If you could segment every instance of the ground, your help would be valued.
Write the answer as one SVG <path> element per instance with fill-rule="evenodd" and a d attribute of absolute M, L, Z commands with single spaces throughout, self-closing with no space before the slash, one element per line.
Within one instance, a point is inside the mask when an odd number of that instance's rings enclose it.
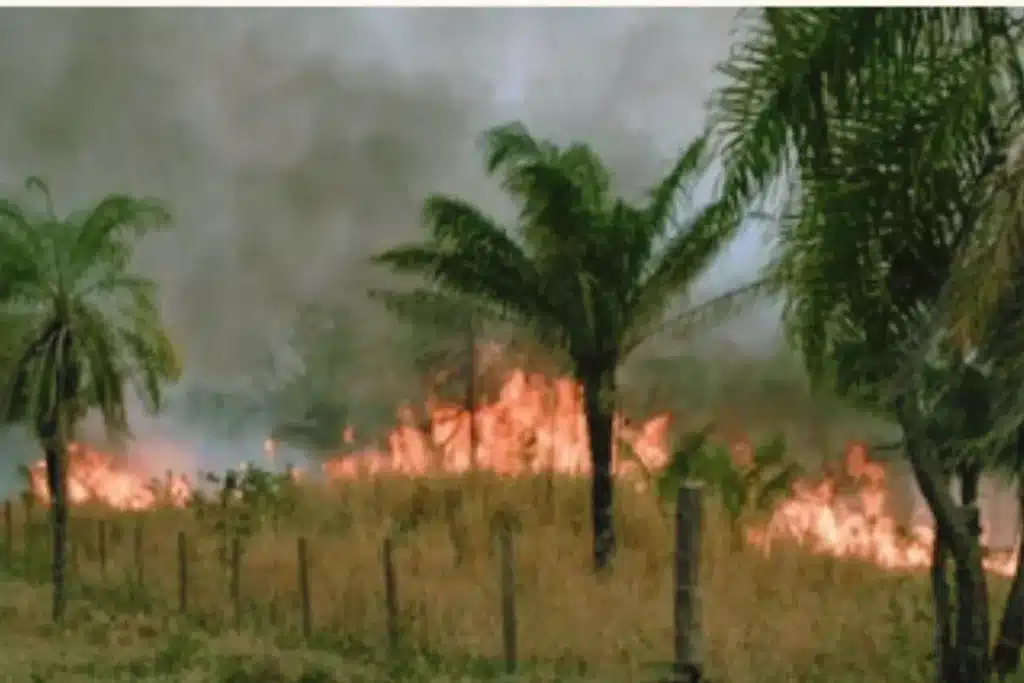
<path fill-rule="evenodd" d="M 354 484 L 302 496 L 274 525 L 270 520 L 247 537 L 241 588 L 241 629 L 235 629 L 216 505 L 203 512 L 159 511 L 136 515 L 79 509 L 75 523 L 75 597 L 65 625 L 59 630 L 47 623 L 49 593 L 45 584 L 45 549 L 14 555 L 0 584 L 0 679 L 15 681 L 108 681 L 209 683 L 488 680 L 506 677 L 502 672 L 498 576 L 491 538 L 496 511 L 516 529 L 517 598 L 522 680 L 643 681 L 656 680 L 671 652 L 671 525 L 667 513 L 649 493 L 623 491 L 618 511 L 622 548 L 613 577 L 599 581 L 589 574 L 586 487 L 582 482 L 537 481 L 499 487 L 486 483 L 471 487 L 442 482 Z M 701 579 L 707 669 L 714 680 L 732 683 L 931 681 L 928 578 L 919 572 L 888 572 L 866 563 L 847 562 L 780 547 L 767 558 L 752 548 L 734 550 L 710 503 Z M 402 644 L 389 652 L 384 618 L 380 542 L 387 531 L 395 535 Z M 295 547 L 299 534 L 310 539 L 313 636 L 305 643 L 299 632 Z M 177 529 L 187 531 L 190 592 L 185 616 L 179 615 L 175 553 Z M 138 589 L 132 529 L 144 520 L 144 589 Z M 95 531 L 100 517 L 106 517 L 106 571 L 100 566 Z"/>

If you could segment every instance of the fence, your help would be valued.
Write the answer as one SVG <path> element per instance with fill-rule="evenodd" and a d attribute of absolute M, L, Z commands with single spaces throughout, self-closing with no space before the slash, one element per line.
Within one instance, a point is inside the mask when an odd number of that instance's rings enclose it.
<path fill-rule="evenodd" d="M 69 575 L 74 586 L 86 590 L 88 598 L 126 601 L 130 606 L 176 613 L 199 620 L 200 627 L 212 624 L 198 609 L 193 568 L 203 559 L 195 551 L 196 540 L 181 528 L 174 534 L 174 598 L 167 596 L 169 585 L 154 585 L 155 572 L 150 572 L 157 545 L 146 536 L 149 513 L 137 515 L 130 524 L 106 519 L 75 518 L 72 522 L 69 550 Z M 699 584 L 699 561 L 703 530 L 702 491 L 698 485 L 684 484 L 679 490 L 675 506 L 673 635 L 673 679 L 686 682 L 700 680 L 702 671 Z M 3 559 L 7 574 L 43 580 L 46 576 L 49 528 L 45 513 L 28 500 L 20 514 L 10 500 L 3 506 L 4 530 Z M 513 674 L 520 665 L 517 605 L 516 537 L 509 523 L 495 527 L 497 606 L 499 613 L 501 653 L 505 670 Z M 243 538 L 224 532 L 215 556 L 225 575 L 219 604 L 213 600 L 213 609 L 229 627 L 241 628 L 243 621 L 254 616 L 255 596 L 246 594 Z M 399 648 L 407 636 L 402 615 L 402 581 L 396 557 L 396 538 L 385 536 L 380 549 L 380 584 L 383 596 L 385 638 L 390 647 Z M 305 535 L 294 537 L 294 630 L 305 640 L 313 638 L 318 627 L 311 568 L 316 550 Z M 271 625 L 280 626 L 285 619 L 277 596 L 272 596 L 266 615 Z M 19 522 L 25 526 L 21 534 L 15 533 Z"/>

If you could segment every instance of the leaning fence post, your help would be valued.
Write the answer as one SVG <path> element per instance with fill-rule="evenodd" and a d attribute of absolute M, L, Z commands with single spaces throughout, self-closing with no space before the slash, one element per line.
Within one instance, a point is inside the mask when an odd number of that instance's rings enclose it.
<path fill-rule="evenodd" d="M 301 614 L 302 636 L 308 640 L 312 634 L 312 618 L 310 598 L 309 559 L 307 539 L 303 537 L 299 537 L 297 545 L 298 575 Z"/>
<path fill-rule="evenodd" d="M 384 539 L 382 547 L 382 562 L 383 566 L 386 616 L 389 645 L 393 648 L 397 648 L 399 639 L 398 610 L 397 585 L 394 563 L 392 538 L 389 536 Z"/>
<path fill-rule="evenodd" d="M 518 655 L 516 601 L 515 556 L 512 534 L 507 524 L 502 524 L 499 533 L 500 584 L 502 631 L 503 648 L 506 672 L 514 673 L 517 667 L 517 659 Z"/>
<path fill-rule="evenodd" d="M 702 680 L 699 575 L 703 521 L 702 498 L 703 488 L 697 483 L 683 482 L 678 491 L 676 509 L 674 624 L 674 665 L 676 680 L 682 683 L 695 683 Z"/>

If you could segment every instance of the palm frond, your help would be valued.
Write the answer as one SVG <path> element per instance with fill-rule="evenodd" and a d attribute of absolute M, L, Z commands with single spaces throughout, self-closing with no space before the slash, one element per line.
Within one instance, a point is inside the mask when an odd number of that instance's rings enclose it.
<path fill-rule="evenodd" d="M 674 223 L 674 217 L 680 205 L 689 205 L 692 200 L 692 189 L 708 161 L 706 136 L 701 136 L 692 141 L 682 152 L 667 174 L 653 187 L 648 192 L 648 204 L 645 224 L 653 229 L 661 229 Z"/>
<path fill-rule="evenodd" d="M 181 368 L 163 328 L 155 298 L 155 283 L 130 272 L 132 242 L 125 240 L 166 222 L 170 216 L 161 203 L 118 195 L 108 197 L 91 210 L 56 219 L 47 185 L 33 178 L 28 184 L 43 191 L 48 203 L 47 216 L 34 216 L 14 202 L 0 201 L 0 247 L 12 246 L 30 265 L 0 299 L 6 315 L 14 315 L 24 333 L 17 336 L 18 344 L 3 400 L 5 417 L 27 422 L 42 436 L 52 435 L 54 427 L 78 420 L 89 408 L 99 410 L 111 434 L 127 434 L 126 387 L 137 381 L 143 403 L 159 409 L 163 386 L 179 377 Z"/>
<path fill-rule="evenodd" d="M 733 221 L 733 216 L 722 203 L 715 203 L 703 209 L 678 229 L 656 255 L 649 255 L 645 261 L 645 270 L 637 280 L 629 295 L 633 324 L 640 329 L 647 327 L 658 320 L 674 297 L 684 291 L 703 275 L 735 233 L 737 226 Z"/>
<path fill-rule="evenodd" d="M 124 390 L 127 378 L 123 366 L 122 349 L 118 347 L 115 330 L 107 325 L 105 321 L 97 315 L 96 311 L 80 306 L 75 312 L 74 322 L 81 356 L 79 363 L 86 371 L 84 392 L 90 397 L 89 403 L 99 410 L 109 434 L 116 436 L 127 435 L 128 429 Z"/>
<path fill-rule="evenodd" d="M 1018 277 L 1019 265 L 1024 254 L 1024 133 L 1014 141 L 1009 158 L 986 179 L 984 191 L 986 198 L 976 229 L 960 253 L 950 282 L 947 296 L 950 312 L 950 324 L 963 345 L 970 346 L 984 338 L 1001 302 L 1012 292 Z"/>
<path fill-rule="evenodd" d="M 718 69 L 727 81 L 712 96 L 711 136 L 726 161 L 721 187 L 724 201 L 738 213 L 761 201 L 770 186 L 798 165 L 811 165 L 819 172 L 827 171 L 831 160 L 832 126 L 838 115 L 870 110 L 893 90 L 893 85 L 920 65 L 927 65 L 949 48 L 970 49 L 978 44 L 983 15 L 958 8 L 883 9 L 879 8 L 770 8 L 762 11 L 740 43 Z"/>
<path fill-rule="evenodd" d="M 0 199 L 0 270 L 3 276 L 0 280 L 0 294 L 6 293 L 8 298 L 14 288 L 20 285 L 39 282 L 46 279 L 45 273 L 50 271 L 52 263 L 47 251 L 43 231 L 23 208 L 10 200 Z"/>
<path fill-rule="evenodd" d="M 75 245 L 70 251 L 70 262 L 84 271 L 92 261 L 108 258 L 111 252 L 130 253 L 130 245 L 124 245 L 123 238 L 135 239 L 153 231 L 165 229 L 170 226 L 172 218 L 169 208 L 162 201 L 150 198 L 138 198 L 128 195 L 111 195 L 103 199 L 86 212 L 68 219 L 77 226 Z"/>
<path fill-rule="evenodd" d="M 676 233 L 675 215 L 707 161 L 705 144 L 701 139 L 687 147 L 665 177 L 650 190 L 647 201 L 638 206 L 611 192 L 611 174 L 592 146 L 578 142 L 563 148 L 534 136 L 519 122 L 493 128 L 485 136 L 487 170 L 500 178 L 503 188 L 520 206 L 515 228 L 504 229 L 475 206 L 453 197 L 433 196 L 425 202 L 424 217 L 431 236 L 427 241 L 391 249 L 373 259 L 397 272 L 421 275 L 446 297 L 456 295 L 504 318 L 517 320 L 569 353 L 576 367 L 611 371 L 636 342 L 628 335 L 639 335 L 656 325 L 674 295 L 684 291 L 700 275 L 736 227 L 719 207 L 706 209 Z M 391 307 L 421 307 L 420 315 L 432 308 L 419 291 L 410 297 L 385 297 Z"/>
<path fill-rule="evenodd" d="M 56 214 L 51 192 L 48 184 L 40 176 L 30 176 L 26 178 L 24 185 L 26 190 L 30 192 L 34 190 L 38 192 L 42 195 L 46 212 L 46 217 L 51 221 L 56 221 Z"/>
<path fill-rule="evenodd" d="M 406 291 L 375 289 L 368 291 L 369 298 L 380 303 L 388 310 L 405 320 L 421 326 L 445 329 L 464 328 L 469 318 L 481 318 L 496 315 L 492 308 L 461 296 L 423 288 Z"/>
<path fill-rule="evenodd" d="M 458 200 L 438 196 L 429 199 L 424 212 L 433 234 L 433 241 L 399 247 L 379 253 L 372 259 L 374 263 L 387 266 L 396 272 L 420 275 L 437 286 L 443 293 L 456 295 L 485 306 L 491 305 L 504 316 L 518 319 L 524 322 L 536 321 L 540 327 L 546 327 L 554 332 L 561 332 L 558 313 L 544 288 L 543 281 L 535 266 L 509 236 L 475 208 Z"/>
<path fill-rule="evenodd" d="M 486 131 L 482 137 L 482 141 L 485 153 L 485 166 L 488 173 L 492 174 L 510 166 L 514 167 L 525 162 L 552 161 L 557 157 L 558 151 L 557 147 L 549 141 L 534 137 L 522 122 L 517 121 L 496 126 Z"/>
<path fill-rule="evenodd" d="M 773 292 L 776 285 L 769 280 L 765 279 L 746 284 L 714 297 L 707 301 L 691 308 L 676 316 L 651 327 L 631 329 L 625 345 L 626 354 L 648 340 L 663 334 L 673 334 L 683 338 L 691 336 L 695 333 L 710 329 L 764 301 L 765 296 Z"/>

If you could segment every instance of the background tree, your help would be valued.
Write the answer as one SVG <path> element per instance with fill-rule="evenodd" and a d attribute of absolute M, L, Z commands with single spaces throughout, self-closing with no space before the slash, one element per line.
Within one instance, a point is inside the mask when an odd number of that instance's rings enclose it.
<path fill-rule="evenodd" d="M 962 411 L 976 394 L 961 369 L 968 365 L 967 349 L 951 347 L 942 311 L 948 303 L 949 277 L 992 200 L 985 181 L 1000 164 L 1019 122 L 1019 61 L 1013 20 L 1006 11 L 963 9 L 814 9 L 763 11 L 722 70 L 728 81 L 714 100 L 712 129 L 727 162 L 723 202 L 738 212 L 762 202 L 772 189 L 784 190 L 789 216 L 780 230 L 780 257 L 774 272 L 787 300 L 786 325 L 813 377 L 829 380 L 841 393 L 887 413 L 903 427 L 910 463 L 937 523 L 936 566 L 941 568 L 946 547 L 953 555 L 958 583 L 955 642 L 944 632 L 941 586 L 936 590 L 940 680 L 982 681 L 988 672 L 988 609 L 977 527 L 971 507 L 981 466 L 993 462 L 949 453 L 951 435 L 935 431 L 945 410 L 923 399 L 936 393 L 925 381 L 942 360 L 939 396 Z M 962 478 L 961 506 L 949 495 L 948 476 L 952 468 Z"/>
<path fill-rule="evenodd" d="M 352 342 L 351 336 L 344 333 L 352 318 L 345 306 L 318 304 L 304 305 L 297 313 L 290 342 L 299 367 L 272 391 L 274 420 L 273 437 L 319 452 L 335 452 L 342 444 L 342 433 L 350 421 L 350 401 L 347 392 L 355 375 L 354 367 L 360 360 L 359 350 Z"/>
<path fill-rule="evenodd" d="M 391 249 L 375 259 L 397 271 L 422 275 L 444 292 L 464 296 L 484 309 L 528 326 L 544 341 L 568 354 L 573 375 L 581 382 L 593 467 L 592 512 L 595 568 L 606 568 L 615 548 L 612 514 L 613 421 L 616 404 L 616 370 L 629 353 L 661 325 L 667 309 L 703 274 L 736 229 L 713 204 L 682 220 L 680 207 L 699 176 L 704 160 L 704 143 L 695 141 L 639 204 L 614 195 L 610 172 L 589 145 L 577 143 L 564 147 L 534 137 L 519 123 L 496 127 L 485 134 L 487 170 L 498 177 L 519 208 L 517 224 L 509 229 L 465 200 L 443 195 L 430 196 L 424 205 L 424 218 L 431 235 L 426 242 Z M 749 286 L 692 309 L 674 322 L 690 329 L 726 312 L 758 290 Z"/>
<path fill-rule="evenodd" d="M 156 410 L 161 406 L 163 383 L 177 378 L 181 370 L 161 322 L 154 283 L 132 273 L 130 263 L 136 238 L 148 231 L 168 225 L 171 216 L 161 202 L 111 194 L 87 210 L 58 217 L 44 182 L 31 177 L 26 184 L 44 199 L 43 211 L 9 200 L 0 200 L 0 270 L 4 275 L 3 298 L 0 303 L 3 322 L 24 331 L 13 348 L 13 361 L 2 403 L 6 420 L 24 422 L 36 435 L 44 451 L 52 520 L 53 619 L 62 618 L 66 601 L 64 573 L 68 522 L 67 474 L 68 445 L 74 440 L 76 423 L 91 409 L 98 409 L 111 435 L 127 435 L 126 398 L 130 386 L 134 386 L 147 409 Z"/>

